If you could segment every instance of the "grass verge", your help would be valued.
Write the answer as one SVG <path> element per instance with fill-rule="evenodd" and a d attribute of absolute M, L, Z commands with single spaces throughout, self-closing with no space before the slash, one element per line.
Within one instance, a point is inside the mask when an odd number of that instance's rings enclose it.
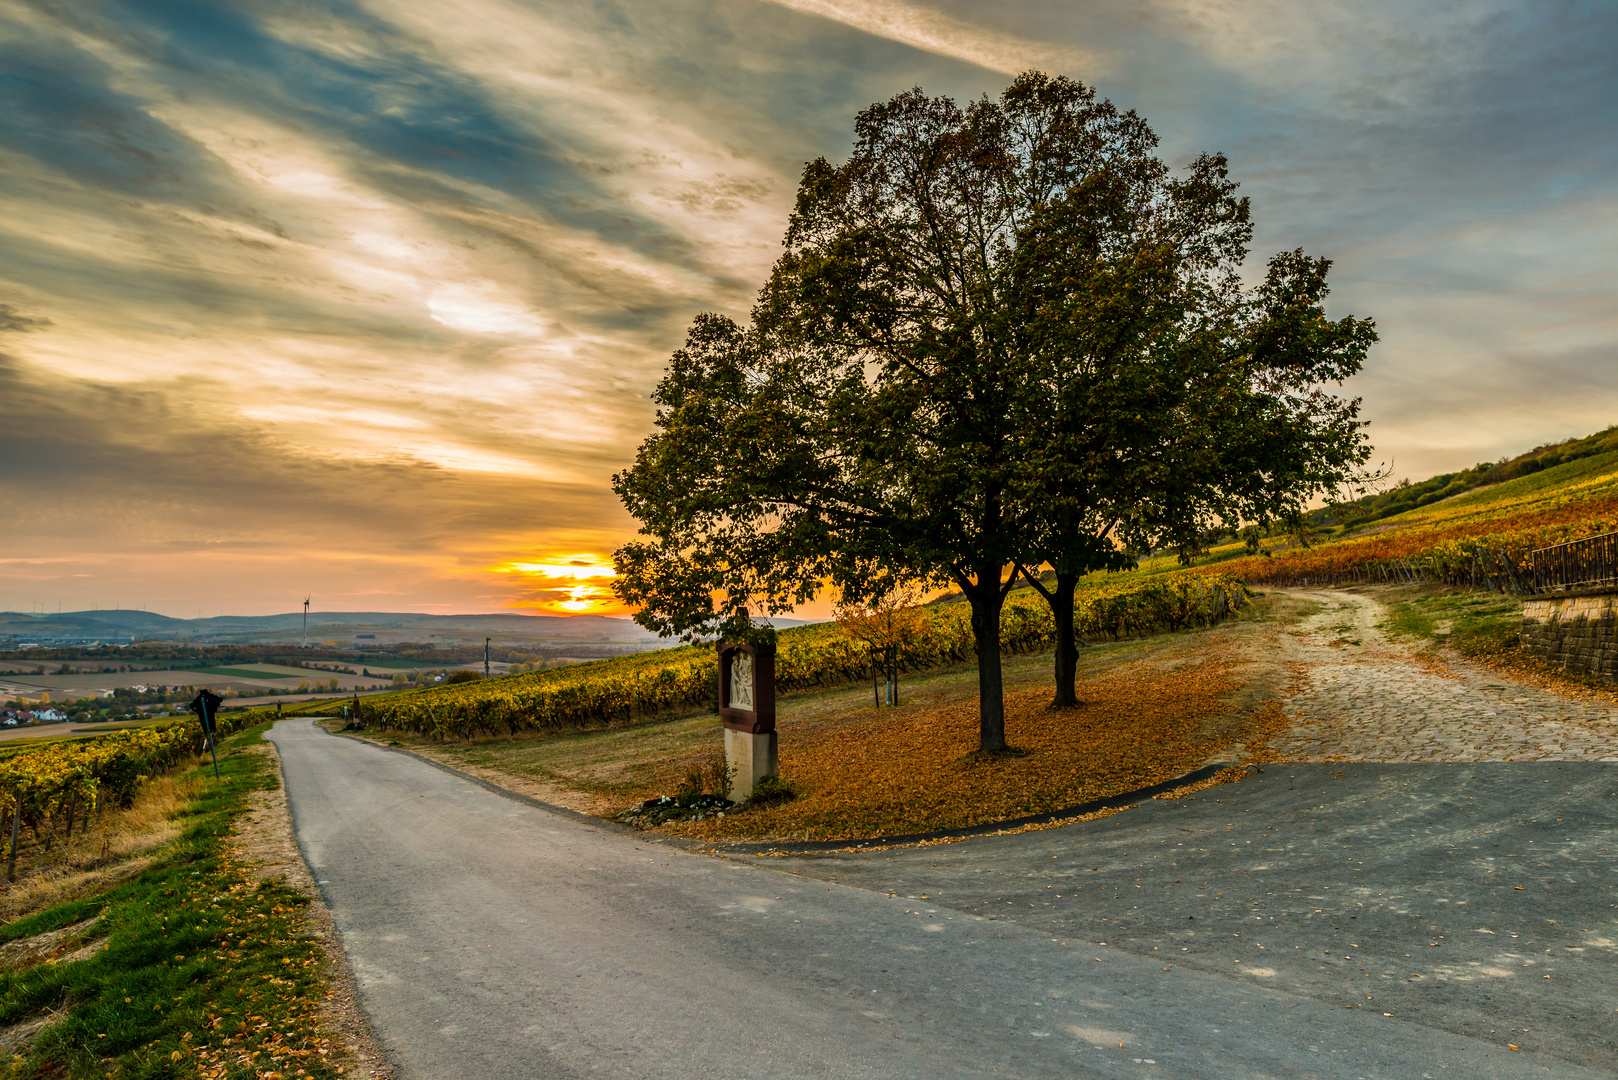
<path fill-rule="evenodd" d="M 70 899 L 101 892 L 137 875 L 157 859 L 162 849 L 178 837 L 183 827 L 182 814 L 201 793 L 203 778 L 187 769 L 186 773 L 154 776 L 138 788 L 132 808 L 93 815 L 69 839 L 55 838 L 55 843 L 43 843 L 25 829 L 19 849 L 17 883 L 0 888 L 0 918 L 8 922 Z"/>
<path fill-rule="evenodd" d="M 1438 586 L 1405 590 L 1391 600 L 1386 629 L 1399 636 L 1418 639 L 1435 638 L 1464 654 L 1497 652 L 1506 644 L 1515 645 L 1521 626 L 1522 600 L 1504 594 Z"/>
<path fill-rule="evenodd" d="M 323 1060 L 337 1049 L 320 1024 L 325 958 L 320 942 L 306 931 L 306 896 L 279 881 L 261 881 L 232 854 L 229 836 L 252 791 L 273 789 L 278 783 L 271 756 L 247 751 L 263 734 L 260 726 L 224 740 L 219 782 L 207 767 L 177 778 L 196 792 L 176 818 L 180 832 L 141 875 L 100 894 L 68 900 L 0 928 L 0 944 L 48 941 L 49 954 L 18 948 L 16 961 L 0 977 L 0 1039 L 13 1042 L 11 1059 L 0 1064 L 4 1080 L 51 1077 L 167 1078 L 277 1078 L 338 1076 L 342 1067 Z"/>

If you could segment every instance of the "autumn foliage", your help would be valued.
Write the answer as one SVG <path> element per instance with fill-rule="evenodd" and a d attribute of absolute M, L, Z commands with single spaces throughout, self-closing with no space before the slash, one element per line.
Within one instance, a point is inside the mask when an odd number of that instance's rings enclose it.
<path fill-rule="evenodd" d="M 1502 562 L 1520 576 L 1528 572 L 1530 551 L 1618 529 L 1618 497 L 1601 500 L 1520 511 L 1491 518 L 1475 517 L 1460 521 L 1434 520 L 1367 536 L 1266 557 L 1250 557 L 1218 564 L 1217 572 L 1250 582 L 1283 585 L 1310 583 L 1327 584 L 1350 580 L 1378 580 L 1378 575 L 1397 563 L 1419 564 L 1425 576 L 1454 582 L 1467 581 L 1480 567 L 1499 568 Z"/>
<path fill-rule="evenodd" d="M 1007 820 L 1066 808 L 1099 798 L 1129 792 L 1194 770 L 1246 730 L 1234 723 L 1227 695 L 1239 688 L 1236 650 L 1213 649 L 1180 666 L 1148 659 L 1120 665 L 1078 682 L 1079 708 L 1051 709 L 1047 686 L 1011 692 L 1006 697 L 1008 738 L 1017 752 L 1004 756 L 976 753 L 976 703 L 903 707 L 850 722 L 797 728 L 781 744 L 781 768 L 800 792 L 795 801 L 718 820 L 663 828 L 716 839 L 827 840 L 941 830 Z"/>
<path fill-rule="evenodd" d="M 206 740 L 199 721 L 187 719 L 163 725 L 133 728 L 83 740 L 57 742 L 20 749 L 0 760 L 0 808 L 9 829 L 11 813 L 21 811 L 19 824 L 52 832 L 60 821 L 70 836 L 75 819 L 104 806 L 128 807 L 139 785 L 153 775 L 165 771 L 205 750 Z M 243 727 L 247 714 L 227 715 L 216 718 L 221 734 Z"/>

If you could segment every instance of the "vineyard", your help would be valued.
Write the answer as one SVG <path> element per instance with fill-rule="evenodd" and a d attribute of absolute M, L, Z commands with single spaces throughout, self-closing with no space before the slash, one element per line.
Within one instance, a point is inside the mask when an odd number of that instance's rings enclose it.
<path fill-rule="evenodd" d="M 92 813 L 131 806 L 140 783 L 206 750 L 206 738 L 198 720 L 186 719 L 163 725 L 133 728 L 89 739 L 57 742 L 19 750 L 0 760 L 0 807 L 10 859 L 14 868 L 19 832 L 25 826 L 48 846 L 61 829 L 62 839 L 70 839 L 76 822 L 86 823 Z M 218 717 L 220 735 L 249 725 L 258 719 L 247 713 Z"/>
<path fill-rule="evenodd" d="M 1379 522 L 1369 534 L 1329 541 L 1308 549 L 1274 550 L 1266 554 L 1220 561 L 1208 569 L 1254 584 L 1312 586 L 1360 583 L 1429 581 L 1519 593 L 1529 589 L 1532 576 L 1529 555 L 1534 550 L 1618 530 L 1618 454 L 1609 453 L 1549 469 Z"/>
<path fill-rule="evenodd" d="M 363 722 L 442 740 L 533 731 L 575 730 L 619 722 L 633 722 L 677 709 L 701 707 L 716 699 L 714 651 L 687 646 L 554 670 L 514 675 L 363 700 L 360 707 Z M 1099 578 L 1080 591 L 1075 601 L 1076 628 L 1087 637 L 1113 639 L 1210 625 L 1244 602 L 1245 590 L 1230 577 L 1184 573 L 1146 577 L 1130 574 Z M 867 677 L 872 662 L 865 646 L 832 623 L 784 630 L 777 638 L 776 685 L 785 692 L 845 684 Z M 968 608 L 959 602 L 924 606 L 919 629 L 898 652 L 900 671 L 924 671 L 970 661 L 975 655 Z M 1008 652 L 1035 652 L 1051 647 L 1055 628 L 1047 605 L 1031 589 L 1015 590 L 1007 600 L 1002 621 L 1002 648 Z"/>

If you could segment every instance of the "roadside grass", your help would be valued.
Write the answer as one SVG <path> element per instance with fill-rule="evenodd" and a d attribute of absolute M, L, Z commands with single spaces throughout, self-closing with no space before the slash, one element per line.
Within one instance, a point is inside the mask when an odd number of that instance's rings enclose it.
<path fill-rule="evenodd" d="M 334 1077 L 341 1069 L 323 1059 L 337 1050 L 318 1022 L 326 955 L 305 927 L 305 895 L 278 881 L 261 881 L 230 850 L 231 831 L 251 792 L 277 786 L 272 757 L 251 750 L 266 727 L 260 726 L 223 740 L 220 782 L 204 767 L 175 777 L 176 834 L 137 876 L 103 892 L 87 892 L 0 927 L 0 949 L 12 947 L 0 980 L 0 1042 L 12 1041 L 12 1059 L 0 1065 L 4 1080 L 51 1077 L 191 1078 Z M 47 952 L 28 946 L 43 941 Z"/>
<path fill-rule="evenodd" d="M 1216 628 L 1092 645 L 1080 652 L 1078 709 L 1051 709 L 1051 653 L 1008 656 L 1004 665 L 1009 755 L 978 754 L 977 674 L 970 664 L 904 677 L 900 706 L 877 708 L 869 683 L 785 695 L 777 702 L 781 776 L 798 791 L 797 799 L 695 822 L 669 822 L 659 832 L 712 840 L 839 839 L 960 827 L 1045 812 L 1128 791 L 1195 770 L 1212 757 L 1236 757 L 1264 691 L 1249 685 L 1247 635 L 1258 626 L 1295 621 L 1309 606 L 1280 593 Z M 586 732 L 489 737 L 449 744 L 393 731 L 364 731 L 361 737 L 414 750 L 495 780 L 501 774 L 589 797 L 568 803 L 608 817 L 648 798 L 676 793 L 687 774 L 723 753 L 718 718 L 705 711 Z"/>
<path fill-rule="evenodd" d="M 158 851 L 181 834 L 181 816 L 203 789 L 203 777 L 190 769 L 184 774 L 159 775 L 139 786 L 132 808 L 91 816 L 68 840 L 56 837 L 48 845 L 25 829 L 20 836 L 16 883 L 0 889 L 0 920 L 10 921 L 52 905 L 107 888 L 134 876 L 153 863 Z"/>
<path fill-rule="evenodd" d="M 1389 614 L 1385 629 L 1404 638 L 1439 640 L 1466 656 L 1495 653 L 1515 648 L 1522 621 L 1522 600 L 1511 595 L 1441 586 L 1426 586 L 1395 590 L 1390 597 Z"/>

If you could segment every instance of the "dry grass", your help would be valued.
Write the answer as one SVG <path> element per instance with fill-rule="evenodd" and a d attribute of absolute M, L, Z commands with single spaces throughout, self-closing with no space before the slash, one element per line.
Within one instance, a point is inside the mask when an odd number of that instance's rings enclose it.
<path fill-rule="evenodd" d="M 100 920 L 100 916 L 93 916 L 59 929 L 8 942 L 0 946 L 0 969 L 11 970 L 46 961 L 69 962 L 96 946 L 83 944 Z"/>
<path fill-rule="evenodd" d="M 76 897 L 96 893 L 135 876 L 150 865 L 158 850 L 179 835 L 178 815 L 195 799 L 203 784 L 199 778 L 182 779 L 191 770 L 183 765 L 171 774 L 155 777 L 140 787 L 131 810 L 107 810 L 65 842 L 58 837 L 47 850 L 43 840 L 36 842 L 28 830 L 22 830 L 15 884 L 0 883 L 0 921 L 6 922 Z"/>

